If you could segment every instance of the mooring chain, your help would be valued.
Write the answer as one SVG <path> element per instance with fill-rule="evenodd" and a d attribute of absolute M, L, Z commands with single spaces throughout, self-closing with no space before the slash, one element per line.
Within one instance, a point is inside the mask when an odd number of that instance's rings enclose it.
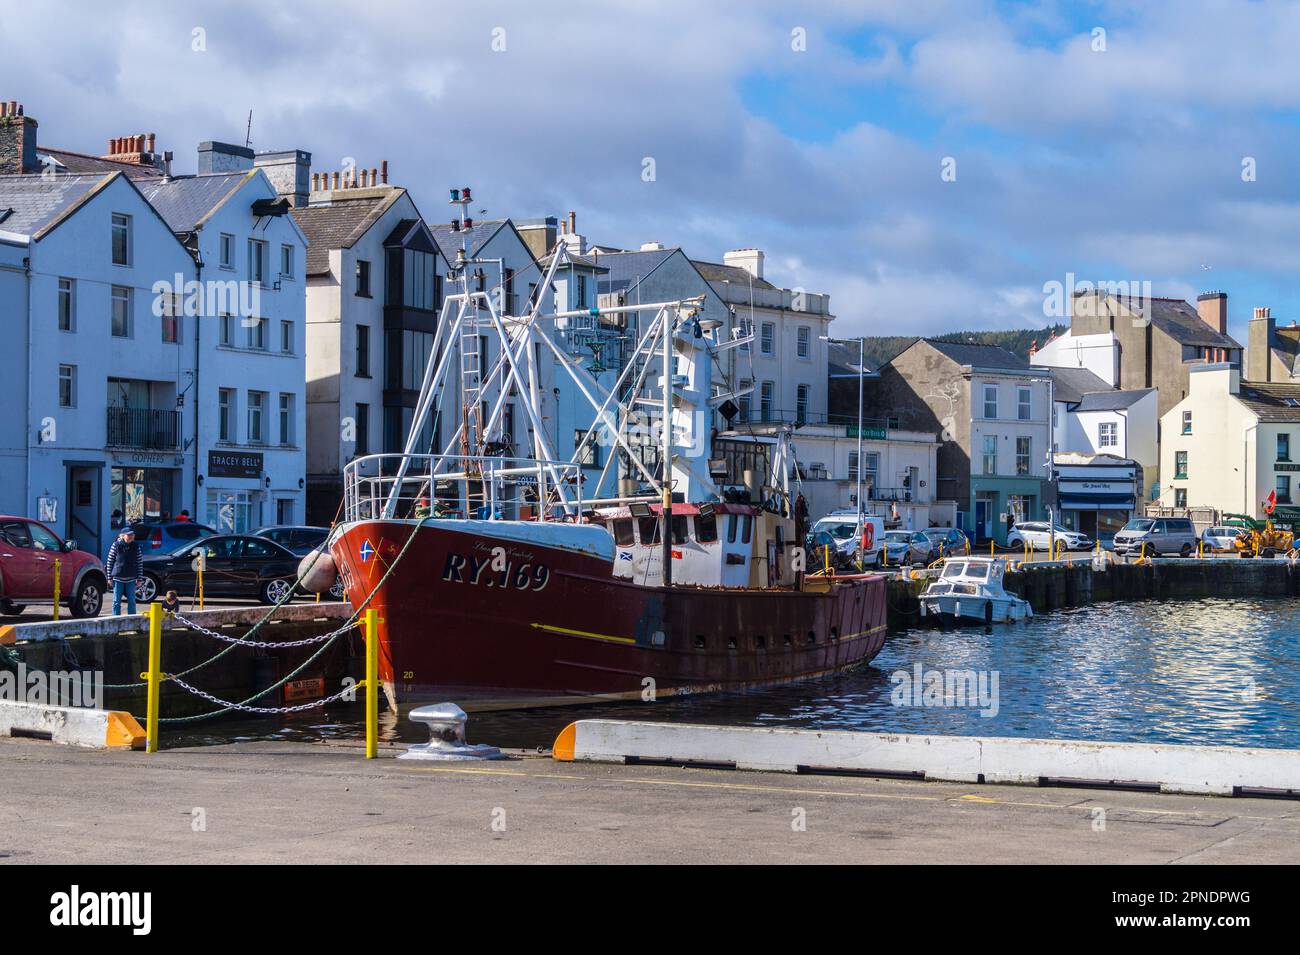
<path fill-rule="evenodd" d="M 242 646 L 271 649 L 300 647 L 321 643 L 361 626 L 361 621 L 353 621 L 331 632 L 298 640 L 277 642 L 269 641 L 258 641 L 223 633 L 206 628 L 190 620 L 181 614 L 173 612 L 173 618 L 189 628 L 221 641 Z"/>
<path fill-rule="evenodd" d="M 193 686 L 176 676 L 168 676 L 167 680 L 194 694 L 222 707 L 251 713 L 271 715 L 303 712 L 329 704 L 355 694 L 356 685 L 347 686 L 331 696 L 302 704 L 284 707 L 257 707 L 224 700 L 208 692 Z M 188 718 L 181 718 L 173 721 L 180 721 Z"/>

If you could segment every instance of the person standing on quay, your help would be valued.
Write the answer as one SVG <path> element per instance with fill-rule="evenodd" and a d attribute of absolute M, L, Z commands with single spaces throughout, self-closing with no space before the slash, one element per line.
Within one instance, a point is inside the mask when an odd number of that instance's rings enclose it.
<path fill-rule="evenodd" d="M 113 615 L 120 615 L 123 596 L 125 595 L 129 614 L 136 615 L 136 583 L 142 572 L 142 553 L 132 528 L 128 525 L 116 538 L 110 548 L 105 564 L 106 575 L 112 583 L 114 596 Z"/>

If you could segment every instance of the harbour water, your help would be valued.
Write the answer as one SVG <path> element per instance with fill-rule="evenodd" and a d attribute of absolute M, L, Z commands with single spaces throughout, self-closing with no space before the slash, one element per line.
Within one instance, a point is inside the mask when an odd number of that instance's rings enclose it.
<path fill-rule="evenodd" d="M 508 748 L 548 747 L 561 727 L 577 718 L 612 718 L 819 729 L 1294 748 L 1300 747 L 1300 599 L 1231 599 L 1104 603 L 1037 616 L 1025 624 L 954 630 L 917 628 L 894 633 L 871 665 L 831 677 L 758 692 L 719 694 L 683 699 L 471 715 L 468 738 Z M 282 720 L 228 721 L 166 736 L 170 745 L 252 739 L 356 738 L 362 735 L 360 707 L 354 706 Z M 919 673 L 973 671 L 993 698 L 969 701 L 969 706 L 929 705 L 924 693 L 903 690 Z M 421 743 L 428 737 L 421 725 L 390 721 L 383 729 L 387 738 Z"/>

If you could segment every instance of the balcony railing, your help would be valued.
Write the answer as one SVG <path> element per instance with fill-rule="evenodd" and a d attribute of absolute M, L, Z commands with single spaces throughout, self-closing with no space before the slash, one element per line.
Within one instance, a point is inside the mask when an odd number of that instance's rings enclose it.
<path fill-rule="evenodd" d="M 732 420 L 732 427 L 790 425 L 827 425 L 845 428 L 848 437 L 856 437 L 858 422 L 857 415 L 819 413 L 794 409 L 764 409 L 759 405 L 752 403 L 747 412 L 742 408 Z M 889 429 L 885 419 L 863 418 L 862 425 L 864 437 L 885 437 Z"/>
<path fill-rule="evenodd" d="M 157 450 L 176 450 L 179 446 L 179 412 L 172 410 L 158 410 L 112 407 L 107 408 L 107 447 L 138 448 Z"/>

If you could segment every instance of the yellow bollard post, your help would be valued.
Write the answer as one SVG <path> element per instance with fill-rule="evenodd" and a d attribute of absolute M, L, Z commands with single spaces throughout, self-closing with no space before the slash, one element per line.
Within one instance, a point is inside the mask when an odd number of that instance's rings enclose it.
<path fill-rule="evenodd" d="M 204 610 L 204 571 L 201 566 L 197 573 L 197 582 L 199 609 Z"/>
<path fill-rule="evenodd" d="M 161 652 L 162 624 L 164 613 L 162 604 L 156 601 L 151 603 L 147 614 L 149 625 L 148 671 L 141 676 L 147 680 L 146 750 L 149 754 L 158 751 L 158 726 L 161 673 Z"/>
<path fill-rule="evenodd" d="M 830 575 L 830 566 L 829 545 L 824 545 L 824 569 L 826 574 Z"/>
<path fill-rule="evenodd" d="M 378 705 L 379 696 L 378 661 L 378 615 L 376 609 L 367 609 L 365 617 L 366 665 L 366 759 L 377 759 Z"/>
<path fill-rule="evenodd" d="M 60 616 L 61 580 L 61 558 L 55 557 L 54 563 L 53 599 L 52 616 L 53 621 L 58 621 Z"/>

